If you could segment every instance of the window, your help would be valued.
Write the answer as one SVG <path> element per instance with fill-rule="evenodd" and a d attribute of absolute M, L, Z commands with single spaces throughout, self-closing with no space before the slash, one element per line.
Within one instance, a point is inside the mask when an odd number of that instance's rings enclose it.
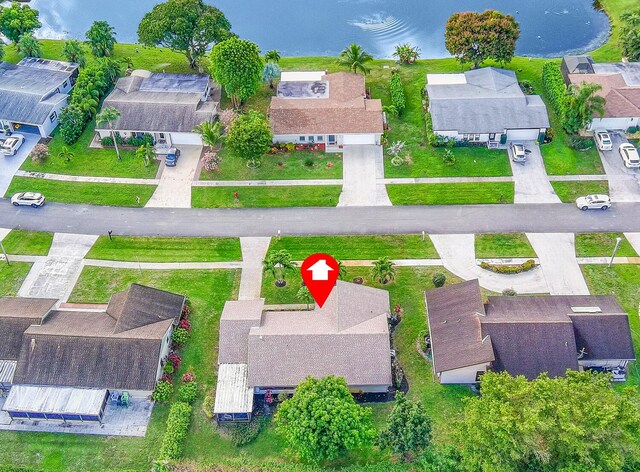
<path fill-rule="evenodd" d="M 328 143 L 331 144 L 336 144 L 336 135 L 329 135 L 328 138 Z"/>
<path fill-rule="evenodd" d="M 33 419 L 41 418 L 44 419 L 46 418 L 44 413 L 34 412 L 30 413 L 29 412 L 29 417 Z"/>
<path fill-rule="evenodd" d="M 65 79 L 65 81 L 62 86 L 63 88 L 67 88 L 68 84 L 68 83 Z"/>
<path fill-rule="evenodd" d="M 300 142 L 304 142 L 306 141 L 306 137 L 304 136 L 299 136 L 299 140 Z"/>
<path fill-rule="evenodd" d="M 491 133 L 490 135 L 489 133 L 489 139 L 492 141 L 494 141 L 496 136 L 495 133 Z"/>
<path fill-rule="evenodd" d="M 475 142 L 479 142 L 480 140 L 480 134 L 463 134 L 463 139 L 464 141 Z"/>
<path fill-rule="evenodd" d="M 10 411 L 9 414 L 14 418 L 28 418 L 28 417 L 27 413 L 23 412 L 14 411 Z"/>
<path fill-rule="evenodd" d="M 66 414 L 62 415 L 64 420 L 71 421 L 81 421 L 82 419 L 80 415 L 69 414 Z"/>
<path fill-rule="evenodd" d="M 315 143 L 314 142 L 314 136 L 309 136 L 308 138 L 308 142 L 311 144 Z"/>
<path fill-rule="evenodd" d="M 54 111 L 50 116 L 50 121 L 53 122 L 57 119 L 57 113 Z"/>
<path fill-rule="evenodd" d="M 317 142 L 322 142 L 324 141 L 324 137 L 322 136 L 317 136 Z"/>
<path fill-rule="evenodd" d="M 47 412 L 46 416 L 48 420 L 53 420 L 57 419 L 61 420 L 63 419 L 62 414 L 48 413 Z"/>

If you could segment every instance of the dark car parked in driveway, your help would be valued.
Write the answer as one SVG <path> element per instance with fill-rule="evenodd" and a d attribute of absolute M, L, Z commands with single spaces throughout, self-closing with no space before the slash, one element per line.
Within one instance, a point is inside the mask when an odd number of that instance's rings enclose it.
<path fill-rule="evenodd" d="M 175 167 L 180 156 L 180 150 L 179 150 L 175 148 L 171 148 L 166 156 L 165 161 L 165 165 L 168 167 Z"/>

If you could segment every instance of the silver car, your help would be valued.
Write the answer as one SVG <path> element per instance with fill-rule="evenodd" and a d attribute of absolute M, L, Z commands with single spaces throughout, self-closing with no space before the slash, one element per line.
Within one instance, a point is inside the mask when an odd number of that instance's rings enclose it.
<path fill-rule="evenodd" d="M 604 151 L 609 151 L 613 149 L 613 145 L 610 134 L 606 131 L 596 131 L 594 136 L 598 149 Z"/>
<path fill-rule="evenodd" d="M 0 154 L 4 154 L 6 156 L 11 156 L 15 155 L 19 148 L 21 147 L 25 140 L 24 136 L 20 134 L 13 134 L 6 138 L 0 147 Z"/>
<path fill-rule="evenodd" d="M 525 162 L 527 158 L 526 153 L 526 147 L 522 144 L 512 143 L 510 146 L 511 149 L 512 159 L 515 162 Z"/>
<path fill-rule="evenodd" d="M 576 200 L 576 204 L 578 208 L 584 211 L 594 209 L 606 210 L 611 207 L 611 202 L 609 196 L 605 195 L 600 195 L 594 194 L 580 197 Z"/>
<path fill-rule="evenodd" d="M 624 143 L 619 146 L 619 153 L 623 160 L 624 164 L 627 168 L 636 168 L 640 167 L 640 157 L 636 148 L 632 144 L 628 143 Z"/>
<path fill-rule="evenodd" d="M 30 206 L 35 208 L 43 206 L 45 203 L 45 196 L 39 193 L 29 192 L 21 192 L 13 195 L 11 199 L 11 203 L 15 206 Z"/>

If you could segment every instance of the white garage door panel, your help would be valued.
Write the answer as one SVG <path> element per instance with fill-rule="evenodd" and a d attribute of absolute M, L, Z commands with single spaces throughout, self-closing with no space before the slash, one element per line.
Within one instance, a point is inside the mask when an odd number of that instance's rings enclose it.
<path fill-rule="evenodd" d="M 376 134 L 347 134 L 343 136 L 343 145 L 363 145 L 376 144 Z"/>
<path fill-rule="evenodd" d="M 177 145 L 183 144 L 184 145 L 202 145 L 202 141 L 201 136 L 195 133 L 170 133 L 172 144 Z"/>
<path fill-rule="evenodd" d="M 514 140 L 533 141 L 537 140 L 539 136 L 539 129 L 525 129 L 523 130 L 508 130 L 507 133 L 508 140 Z"/>

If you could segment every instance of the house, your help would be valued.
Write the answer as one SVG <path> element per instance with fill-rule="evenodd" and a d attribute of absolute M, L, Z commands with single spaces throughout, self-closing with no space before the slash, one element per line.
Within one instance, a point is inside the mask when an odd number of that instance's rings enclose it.
<path fill-rule="evenodd" d="M 489 147 L 496 147 L 509 141 L 542 141 L 549 124 L 546 106 L 539 95 L 525 95 L 521 89 L 514 71 L 491 67 L 455 74 L 427 74 L 426 92 L 428 99 L 433 131 L 436 135 L 461 141 L 487 143 Z"/>
<path fill-rule="evenodd" d="M 5 359 L 0 364 L 13 361 L 13 372 L 4 378 L 4 384 L 10 388 L 7 399 L 2 407 L 12 418 L 75 421 L 101 421 L 106 399 L 111 393 L 127 391 L 131 397 L 146 397 L 151 394 L 162 375 L 165 359 L 169 353 L 171 334 L 180 317 L 185 300 L 183 296 L 132 283 L 128 290 L 113 295 L 105 309 L 54 309 L 57 300 L 45 300 L 5 297 L 0 300 L 0 334 L 3 346 L 6 339 L 11 347 L 1 354 Z"/>
<path fill-rule="evenodd" d="M 385 393 L 392 383 L 389 330 L 388 326 L 389 294 L 385 291 L 356 284 L 339 281 L 322 308 L 316 307 L 310 311 L 271 311 L 265 307 L 264 300 L 227 301 L 221 316 L 218 360 L 219 368 L 214 411 L 218 421 L 248 421 L 252 416 L 254 394 L 293 392 L 296 386 L 308 376 L 321 377 L 332 375 L 344 377 L 351 391 L 355 393 Z"/>
<path fill-rule="evenodd" d="M 283 72 L 277 90 L 277 96 L 272 98 L 269 113 L 274 143 L 316 144 L 323 145 L 327 151 L 341 152 L 344 145 L 361 144 L 380 145 L 384 126 L 384 117 L 381 100 L 368 98 L 365 85 L 365 78 L 360 75 L 344 72 L 328 74 L 323 71 L 309 72 Z"/>
<path fill-rule="evenodd" d="M 69 94 L 74 84 L 78 74 L 78 65 L 64 62 L 38 58 L 24 58 L 18 64 L 0 63 L 0 121 L 0 132 L 4 130 L 37 133 L 42 137 L 48 137 L 58 124 L 58 117 L 62 108 L 67 105 Z"/>
<path fill-rule="evenodd" d="M 588 129 L 592 131 L 599 129 L 619 130 L 626 131 L 631 128 L 640 126 L 640 62 L 604 63 L 595 63 L 590 56 L 564 56 L 561 68 L 567 86 L 574 85 L 579 86 L 583 83 L 594 83 L 600 85 L 602 89 L 597 93 L 605 99 L 605 112 L 602 117 L 598 115 L 594 116 Z"/>
<path fill-rule="evenodd" d="M 152 135 L 157 146 L 166 148 L 177 145 L 202 145 L 201 135 L 193 131 L 195 127 L 204 122 L 213 121 L 217 115 L 220 93 L 220 88 L 212 83 L 207 75 L 154 73 L 143 70 L 134 70 L 130 76 L 120 78 L 114 89 L 103 102 L 102 109 L 112 107 L 120 111 L 120 117 L 113 125 L 115 131 L 124 139 L 145 134 Z M 96 131 L 100 138 L 110 137 L 111 130 L 105 122 L 96 126 Z"/>
<path fill-rule="evenodd" d="M 563 376 L 568 369 L 577 370 L 592 368 L 626 368 L 629 361 L 635 360 L 628 316 L 612 296 L 553 296 L 489 297 L 487 302 L 483 303 L 478 280 L 442 287 L 425 293 L 434 374 L 442 384 L 476 383 L 486 371 L 506 371 L 513 375 L 523 375 L 530 380 L 545 372 L 552 377 Z"/>

